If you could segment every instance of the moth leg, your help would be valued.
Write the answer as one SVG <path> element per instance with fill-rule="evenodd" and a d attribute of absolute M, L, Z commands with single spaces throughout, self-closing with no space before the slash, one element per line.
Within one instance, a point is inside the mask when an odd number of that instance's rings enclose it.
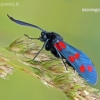
<path fill-rule="evenodd" d="M 34 61 L 35 59 L 38 55 L 43 49 L 46 45 L 46 43 L 47 43 L 49 39 L 45 42 L 44 43 L 42 47 L 38 52 L 33 59 Z"/>
<path fill-rule="evenodd" d="M 27 37 L 30 39 L 38 39 L 39 40 L 41 38 L 32 38 L 26 34 L 23 35 Z"/>
<path fill-rule="evenodd" d="M 72 65 L 67 61 L 69 60 L 64 61 L 70 66 L 72 67 Z"/>
<path fill-rule="evenodd" d="M 65 62 L 62 57 L 60 57 L 66 69 L 67 71 L 68 69 Z M 61 56 L 61 55 L 60 54 L 60 56 Z"/>
<path fill-rule="evenodd" d="M 68 60 L 64 61 L 71 67 L 73 68 L 74 72 L 75 74 L 76 72 L 76 71 L 74 67 L 72 66 Z"/>
<path fill-rule="evenodd" d="M 68 69 L 66 65 L 66 63 L 63 58 L 59 52 L 55 46 L 55 48 L 56 50 L 63 63 L 66 69 L 67 71 Z"/>

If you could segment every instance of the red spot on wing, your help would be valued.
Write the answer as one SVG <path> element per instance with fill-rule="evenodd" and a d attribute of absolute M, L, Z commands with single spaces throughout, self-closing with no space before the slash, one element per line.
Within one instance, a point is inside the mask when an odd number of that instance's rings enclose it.
<path fill-rule="evenodd" d="M 69 56 L 69 58 L 70 62 L 74 63 L 75 61 L 75 60 L 74 56 Z"/>
<path fill-rule="evenodd" d="M 58 42 L 58 43 L 62 49 L 65 49 L 66 48 L 66 44 L 63 42 L 62 41 Z"/>
<path fill-rule="evenodd" d="M 93 69 L 92 66 L 89 66 L 87 67 L 89 72 L 92 72 Z"/>
<path fill-rule="evenodd" d="M 83 64 L 82 67 L 81 65 L 79 69 L 80 71 L 80 72 L 84 73 L 85 71 L 85 66 Z"/>
<path fill-rule="evenodd" d="M 74 54 L 75 59 L 79 59 L 80 55 L 81 54 L 78 53 Z"/>
<path fill-rule="evenodd" d="M 62 49 L 57 42 L 56 44 L 53 45 L 59 50 L 57 51 L 62 51 Z"/>
<path fill-rule="evenodd" d="M 54 44 L 54 45 L 58 50 L 59 51 L 63 51 L 61 50 L 66 48 L 66 44 L 64 42 L 60 41 L 59 42 Z"/>

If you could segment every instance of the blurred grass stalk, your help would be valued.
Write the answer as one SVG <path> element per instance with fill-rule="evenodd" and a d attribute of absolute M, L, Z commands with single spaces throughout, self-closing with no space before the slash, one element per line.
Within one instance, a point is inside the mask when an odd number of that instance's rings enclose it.
<path fill-rule="evenodd" d="M 87 84 L 78 74 L 74 72 L 73 68 L 67 65 L 68 67 L 68 71 L 66 71 L 66 70 L 60 59 L 56 58 L 51 54 L 46 51 L 43 50 L 34 61 L 32 59 L 36 54 L 39 50 L 41 48 L 37 45 L 36 41 L 34 41 L 26 37 L 22 37 L 22 38 L 16 40 L 10 44 L 10 46 L 5 49 L 6 48 L 0 48 L 0 77 L 6 79 L 7 79 L 9 74 L 13 74 L 12 73 L 16 68 L 27 73 L 32 75 L 40 80 L 47 86 L 57 88 L 61 90 L 61 91 L 65 93 L 65 94 L 69 100 L 100 100 L 100 95 L 99 90 L 92 87 Z M 33 71 L 28 70 L 25 66 L 31 67 Z M 21 67 L 20 65 L 21 63 Z"/>

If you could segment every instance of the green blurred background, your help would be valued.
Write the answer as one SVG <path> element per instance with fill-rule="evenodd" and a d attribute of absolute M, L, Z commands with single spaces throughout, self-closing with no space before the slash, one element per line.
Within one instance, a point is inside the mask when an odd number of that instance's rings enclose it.
<path fill-rule="evenodd" d="M 83 0 L 85 1 L 79 0 L 29 0 L 0 0 L 0 46 L 4 47 L 8 46 L 11 42 L 18 38 L 23 36 L 23 34 L 27 34 L 32 37 L 39 37 L 40 35 L 40 31 L 36 29 L 33 29 L 29 27 L 24 27 L 16 24 L 12 22 L 8 19 L 6 15 L 8 14 L 13 17 L 17 19 L 35 24 L 41 27 L 46 30 L 50 31 L 54 31 L 57 32 L 64 37 L 64 40 L 75 47 L 80 49 L 86 53 L 92 60 L 95 65 L 98 72 L 99 76 L 100 78 L 100 74 L 99 74 L 100 70 L 99 66 L 100 64 L 100 35 L 100 12 L 97 13 L 93 12 L 82 12 L 82 8 L 99 8 L 100 6 L 100 1 L 98 0 Z M 52 100 L 66 100 L 66 97 L 62 92 L 58 90 L 53 88 L 49 88 L 44 85 L 37 79 L 25 73 L 18 70 L 16 70 L 11 77 L 7 80 L 0 79 L 0 100 Z M 11 3 L 9 2 L 16 4 L 17 1 L 17 6 L 3 6 L 2 2 L 3 3 Z M 95 87 L 100 89 L 100 79 Z"/>

